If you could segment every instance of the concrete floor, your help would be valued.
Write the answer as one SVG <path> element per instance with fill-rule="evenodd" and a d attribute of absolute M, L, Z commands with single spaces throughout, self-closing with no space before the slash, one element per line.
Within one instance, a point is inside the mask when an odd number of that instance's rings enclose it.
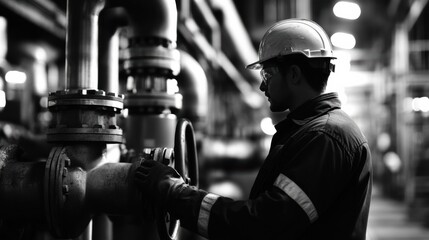
<path fill-rule="evenodd" d="M 423 227 L 422 223 L 410 221 L 407 215 L 406 207 L 404 203 L 383 197 L 378 190 L 377 187 L 374 187 L 369 217 L 367 233 L 367 240 L 429 240 L 429 228 Z"/>

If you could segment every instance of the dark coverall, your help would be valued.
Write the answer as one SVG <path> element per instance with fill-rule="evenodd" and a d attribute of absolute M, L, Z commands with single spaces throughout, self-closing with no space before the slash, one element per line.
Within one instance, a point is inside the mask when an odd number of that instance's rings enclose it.
<path fill-rule="evenodd" d="M 258 174 L 251 191 L 249 200 L 237 201 L 200 190 L 190 189 L 184 191 L 179 199 L 173 199 L 170 213 L 180 218 L 183 226 L 211 239 L 359 239 L 365 239 L 372 184 L 372 174 L 370 150 L 367 141 L 355 123 L 340 108 L 340 102 L 336 93 L 327 93 L 309 101 L 290 113 L 286 119 L 276 125 L 277 132 L 273 137 L 270 151 Z"/>

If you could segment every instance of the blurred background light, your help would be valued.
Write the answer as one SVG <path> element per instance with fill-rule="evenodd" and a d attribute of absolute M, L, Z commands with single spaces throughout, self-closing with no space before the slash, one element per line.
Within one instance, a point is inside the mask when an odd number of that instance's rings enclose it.
<path fill-rule="evenodd" d="M 6 95 L 4 91 L 2 90 L 0 90 L 0 108 L 4 108 L 6 105 Z"/>
<path fill-rule="evenodd" d="M 354 20 L 358 19 L 361 13 L 361 10 L 359 5 L 355 3 L 346 1 L 339 1 L 334 5 L 333 10 L 334 15 L 340 18 L 348 19 L 350 20 Z"/>
<path fill-rule="evenodd" d="M 399 171 L 400 170 L 402 166 L 402 162 L 399 156 L 395 153 L 390 151 L 391 152 L 387 152 L 383 157 L 383 160 L 386 166 L 390 171 L 394 173 Z"/>
<path fill-rule="evenodd" d="M 335 57 L 337 57 L 337 59 L 335 59 L 331 60 L 334 65 L 335 63 L 335 73 L 345 73 L 350 72 L 351 68 L 351 55 L 349 51 L 345 50 L 339 50 L 334 52 Z"/>
<path fill-rule="evenodd" d="M 352 34 L 341 32 L 335 32 L 331 37 L 331 41 L 334 46 L 339 48 L 346 49 L 352 49 L 354 48 L 356 44 L 356 40 L 354 36 Z"/>
<path fill-rule="evenodd" d="M 5 78 L 6 82 L 13 84 L 21 84 L 25 83 L 25 82 L 27 78 L 26 74 L 24 72 L 16 71 L 9 71 L 5 74 Z"/>
<path fill-rule="evenodd" d="M 412 101 L 412 107 L 413 111 L 429 112 L 429 98 L 427 97 L 422 97 L 418 98 L 414 98 Z"/>
<path fill-rule="evenodd" d="M 274 126 L 271 118 L 267 117 L 263 119 L 262 118 L 260 125 L 263 132 L 268 135 L 274 135 L 276 132 L 276 130 Z"/>
<path fill-rule="evenodd" d="M 167 93 L 172 95 L 180 91 L 179 90 L 179 89 L 177 80 L 173 79 L 168 79 L 167 82 Z"/>

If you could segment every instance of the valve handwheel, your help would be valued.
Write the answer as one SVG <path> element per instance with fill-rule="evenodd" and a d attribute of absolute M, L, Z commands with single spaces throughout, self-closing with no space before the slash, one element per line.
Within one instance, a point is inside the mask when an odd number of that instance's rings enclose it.
<path fill-rule="evenodd" d="M 194 135 L 194 131 L 191 122 L 185 119 L 179 119 L 176 127 L 175 136 L 175 141 L 174 150 L 175 160 L 174 167 L 177 171 L 180 174 L 187 184 L 198 187 L 199 178 L 198 173 L 198 163 L 195 139 Z M 179 228 L 180 222 L 176 219 L 172 219 L 168 212 L 165 219 L 161 219 L 159 225 L 158 223 L 159 232 L 161 239 L 173 240 L 177 238 L 177 233 Z"/>

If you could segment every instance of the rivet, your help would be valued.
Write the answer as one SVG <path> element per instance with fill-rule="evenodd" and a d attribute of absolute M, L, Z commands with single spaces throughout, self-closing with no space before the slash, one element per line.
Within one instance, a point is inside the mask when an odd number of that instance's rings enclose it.
<path fill-rule="evenodd" d="M 68 185 L 64 185 L 63 184 L 62 189 L 63 194 L 68 194 L 69 192 L 69 186 Z"/>
<path fill-rule="evenodd" d="M 71 165 L 71 160 L 67 158 L 67 159 L 64 160 L 65 167 L 70 167 Z"/>
<path fill-rule="evenodd" d="M 65 177 L 66 177 L 68 173 L 68 169 L 67 168 L 63 168 L 63 172 L 62 176 Z"/>

